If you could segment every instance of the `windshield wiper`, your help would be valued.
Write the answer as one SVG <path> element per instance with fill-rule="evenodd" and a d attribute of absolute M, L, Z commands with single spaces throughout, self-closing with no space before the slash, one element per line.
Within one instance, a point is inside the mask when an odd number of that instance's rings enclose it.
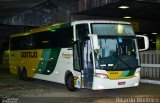
<path fill-rule="evenodd" d="M 123 65 L 124 63 L 126 67 L 127 65 L 127 68 L 133 68 L 131 66 L 126 63 L 126 62 L 121 59 L 122 55 L 121 54 L 121 50 L 118 46 L 117 44 L 116 46 L 116 51 L 115 62 L 115 66 L 112 68 L 116 69 L 116 67 L 119 61 L 123 63 Z"/>

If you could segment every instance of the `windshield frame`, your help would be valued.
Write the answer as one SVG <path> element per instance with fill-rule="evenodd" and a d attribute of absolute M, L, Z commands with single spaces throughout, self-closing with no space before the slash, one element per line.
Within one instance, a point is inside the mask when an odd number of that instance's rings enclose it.
<path fill-rule="evenodd" d="M 110 25 L 110 24 L 114 25 L 112 24 L 117 25 L 125 25 L 126 27 L 126 25 L 130 26 L 133 32 L 133 35 L 102 35 L 96 34 L 99 36 L 103 36 L 114 37 L 118 37 L 116 36 L 120 37 L 118 36 L 123 37 L 135 37 L 136 35 L 131 25 L 132 24 L 128 24 L 118 23 L 90 23 L 91 34 L 95 34 L 97 33 L 93 33 L 93 25 L 96 24 L 105 24 Z"/>

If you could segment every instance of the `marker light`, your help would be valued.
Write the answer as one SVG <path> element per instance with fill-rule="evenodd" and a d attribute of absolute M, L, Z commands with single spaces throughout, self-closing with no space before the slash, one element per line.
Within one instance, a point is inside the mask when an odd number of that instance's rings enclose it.
<path fill-rule="evenodd" d="M 52 29 L 51 28 L 51 32 L 56 32 L 56 30 Z"/>
<path fill-rule="evenodd" d="M 51 70 L 47 70 L 48 74 L 50 71 Z"/>
<path fill-rule="evenodd" d="M 27 33 L 23 35 L 28 35 L 30 33 Z"/>

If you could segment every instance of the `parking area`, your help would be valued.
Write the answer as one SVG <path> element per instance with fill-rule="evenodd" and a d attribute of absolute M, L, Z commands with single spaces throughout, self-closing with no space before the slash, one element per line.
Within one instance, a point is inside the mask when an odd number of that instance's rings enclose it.
<path fill-rule="evenodd" d="M 73 92 L 68 91 L 64 85 L 51 82 L 44 81 L 40 80 L 26 81 L 22 81 L 18 80 L 16 76 L 12 75 L 7 68 L 1 68 L 0 75 L 0 96 L 2 99 L 3 101 L 4 97 L 10 97 L 19 98 L 19 100 L 24 100 L 28 101 L 25 103 L 28 103 L 30 99 L 33 102 L 32 98 L 33 99 L 38 100 L 38 102 L 44 102 L 44 100 L 49 101 L 59 101 L 59 103 L 66 100 L 70 103 L 75 101 L 78 102 L 78 101 L 84 103 L 81 101 L 87 102 L 104 103 L 102 102 L 107 103 L 107 101 L 110 103 L 111 103 L 119 102 L 122 103 L 126 101 L 122 101 L 128 98 L 144 98 L 159 98 L 156 100 L 160 100 L 160 86 L 158 85 L 149 84 L 139 83 L 141 84 L 137 87 L 131 88 L 118 89 L 104 90 L 95 91 L 87 89 L 80 89 Z M 58 100 L 57 98 L 58 96 Z"/>

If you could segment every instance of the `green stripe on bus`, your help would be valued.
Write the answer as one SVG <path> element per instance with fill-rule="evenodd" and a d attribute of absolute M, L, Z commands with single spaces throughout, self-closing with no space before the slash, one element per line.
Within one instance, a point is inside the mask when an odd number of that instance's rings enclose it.
<path fill-rule="evenodd" d="M 131 70 L 126 70 L 128 71 L 123 71 L 123 73 L 118 77 L 123 77 L 127 76 L 130 71 Z"/>
<path fill-rule="evenodd" d="M 51 49 L 43 49 L 42 55 L 38 66 L 37 73 L 42 74 L 43 74 L 44 70 L 45 71 L 47 64 L 47 62 L 51 52 Z"/>
<path fill-rule="evenodd" d="M 59 48 L 54 48 L 56 49 L 52 49 L 49 57 L 50 59 L 47 64 L 45 71 L 42 73 L 48 75 L 52 73 L 54 70 L 56 66 L 58 59 L 61 49 Z"/>
<path fill-rule="evenodd" d="M 127 76 L 133 76 L 136 70 L 137 69 L 134 69 L 130 70 L 130 71 Z"/>

